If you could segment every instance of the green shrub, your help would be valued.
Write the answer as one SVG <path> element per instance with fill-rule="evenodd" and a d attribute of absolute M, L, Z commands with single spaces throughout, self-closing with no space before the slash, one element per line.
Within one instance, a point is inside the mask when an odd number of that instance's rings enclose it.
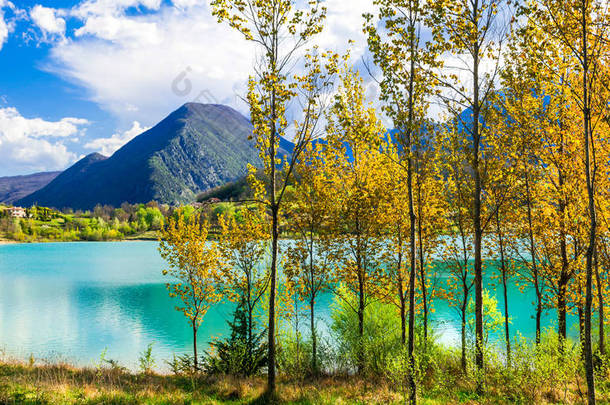
<path fill-rule="evenodd" d="M 156 362 L 152 355 L 152 351 L 153 343 L 149 343 L 146 350 L 141 353 L 139 357 L 139 368 L 142 373 L 150 373 L 155 366 Z"/>
<path fill-rule="evenodd" d="M 236 308 L 233 315 L 233 320 L 228 322 L 231 332 L 230 336 L 224 340 L 211 343 L 213 350 L 204 354 L 202 361 L 204 370 L 212 374 L 224 374 L 244 376 L 250 376 L 259 373 L 261 369 L 267 365 L 267 357 L 266 330 L 258 331 L 255 324 L 250 335 L 248 329 L 247 312 L 242 301 Z"/>
<path fill-rule="evenodd" d="M 188 354 L 178 355 L 178 356 L 174 353 L 171 360 L 165 360 L 166 365 L 167 364 L 174 375 L 193 375 L 197 372 L 194 366 L 194 360 L 193 356 Z"/>
<path fill-rule="evenodd" d="M 165 220 L 164 216 L 158 208 L 154 207 L 141 207 L 136 211 L 136 216 L 138 220 L 140 230 L 159 230 L 163 227 Z"/>
<path fill-rule="evenodd" d="M 113 229 L 108 229 L 110 230 L 104 230 L 102 234 L 103 241 L 104 240 L 113 240 L 122 239 L 123 235 L 118 231 Z"/>
<path fill-rule="evenodd" d="M 507 367 L 494 356 L 488 356 L 489 367 L 497 372 L 488 374 L 488 378 L 494 379 L 489 383 L 497 387 L 501 395 L 515 402 L 538 403 L 542 401 L 569 403 L 575 398 L 569 398 L 574 383 L 583 374 L 580 346 L 571 341 L 567 341 L 564 346 L 563 353 L 560 349 L 558 334 L 554 330 L 548 329 L 542 333 L 540 344 L 538 345 L 519 336 L 513 345 L 511 367 Z"/>
<path fill-rule="evenodd" d="M 489 344 L 489 336 L 496 336 L 504 329 L 504 316 L 498 308 L 498 301 L 487 289 L 483 289 L 483 328 L 484 342 L 486 346 Z M 467 309 L 469 315 L 468 320 L 467 337 L 473 353 L 474 353 L 475 331 L 475 305 L 474 300 L 470 300 Z"/>
<path fill-rule="evenodd" d="M 126 235 L 130 235 L 133 233 L 134 233 L 132 228 L 131 227 L 128 223 L 123 223 L 119 226 L 118 230 L 121 234 Z"/>
<path fill-rule="evenodd" d="M 311 365 L 312 347 L 310 339 L 305 339 L 300 332 L 296 332 L 291 329 L 281 330 L 278 341 L 278 369 L 285 375 L 295 378 L 300 378 L 312 374 Z"/>
<path fill-rule="evenodd" d="M 364 315 L 364 329 L 362 343 L 358 333 L 358 318 L 356 312 L 352 309 L 357 307 L 355 297 L 350 295 L 344 290 L 340 295 L 348 300 L 336 296 L 331 306 L 331 330 L 335 338 L 337 350 L 337 366 L 347 372 L 353 372 L 356 368 L 359 349 L 361 344 L 364 354 L 365 362 L 364 366 L 366 373 L 383 375 L 389 358 L 400 352 L 402 346 L 401 341 L 400 320 L 395 306 L 377 301 L 373 301 L 366 307 Z"/>

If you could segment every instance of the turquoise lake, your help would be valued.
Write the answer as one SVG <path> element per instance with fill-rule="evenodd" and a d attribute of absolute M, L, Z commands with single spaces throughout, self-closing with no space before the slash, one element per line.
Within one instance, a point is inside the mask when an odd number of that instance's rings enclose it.
<path fill-rule="evenodd" d="M 161 273 L 164 263 L 157 251 L 157 242 L 82 242 L 76 243 L 14 244 L 0 245 L 0 348 L 6 356 L 25 359 L 32 354 L 35 358 L 50 361 L 67 361 L 81 365 L 92 365 L 99 361 L 100 354 L 106 349 L 108 358 L 119 360 L 122 365 L 136 369 L 138 354 L 154 341 L 153 352 L 158 368 L 164 368 L 163 360 L 171 359 L 172 355 L 190 352 L 192 345 L 191 331 L 184 317 L 174 309 L 176 301 L 168 297 L 165 286 L 166 278 Z M 534 295 L 530 290 L 523 294 L 513 285 L 508 295 L 511 317 L 511 334 L 518 332 L 527 338 L 534 337 Z M 434 303 L 433 325 L 440 340 L 448 344 L 459 343 L 459 320 L 457 311 L 437 299 Z M 212 338 L 220 336 L 227 331 L 226 321 L 232 315 L 232 305 L 220 304 L 209 311 L 199 332 L 199 344 L 204 348 Z M 320 328 L 328 324 L 331 297 L 327 296 L 320 300 L 318 310 Z M 543 315 L 544 326 L 551 327 L 556 325 L 556 313 L 548 312 Z M 577 336 L 578 332 L 574 317 L 570 317 L 570 335 Z M 502 294 L 499 290 L 496 294 L 499 308 L 503 308 Z"/>

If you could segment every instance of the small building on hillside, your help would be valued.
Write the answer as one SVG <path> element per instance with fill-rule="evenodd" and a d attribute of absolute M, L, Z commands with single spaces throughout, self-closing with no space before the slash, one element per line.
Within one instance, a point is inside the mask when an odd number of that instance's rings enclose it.
<path fill-rule="evenodd" d="M 25 209 L 21 207 L 9 207 L 7 210 L 10 217 L 17 218 L 26 218 L 27 214 Z"/>

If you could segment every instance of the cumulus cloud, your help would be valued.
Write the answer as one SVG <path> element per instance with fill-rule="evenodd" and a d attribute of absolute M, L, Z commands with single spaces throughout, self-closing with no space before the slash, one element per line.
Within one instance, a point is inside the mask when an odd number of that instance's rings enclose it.
<path fill-rule="evenodd" d="M 155 22 L 140 21 L 122 18 L 109 15 L 104 15 L 87 18 L 85 25 L 75 31 L 76 38 L 89 35 L 95 38 L 109 41 L 123 45 L 133 49 L 144 45 L 155 45 L 160 43 L 160 33 Z"/>
<path fill-rule="evenodd" d="M 110 156 L 128 142 L 140 134 L 149 129 L 149 127 L 143 127 L 138 121 L 134 121 L 131 128 L 127 131 L 115 133 L 111 137 L 105 138 L 98 138 L 86 144 L 85 148 L 97 151 L 106 156 Z"/>
<path fill-rule="evenodd" d="M 48 65 L 49 70 L 83 86 L 88 92 L 89 98 L 117 117 L 123 125 L 135 120 L 145 125 L 152 125 L 184 102 L 195 101 L 228 104 L 245 113 L 246 109 L 241 100 L 256 55 L 254 46 L 225 24 L 219 24 L 212 15 L 208 2 L 201 0 L 172 0 L 171 6 L 156 0 L 96 0 L 82 3 L 70 11 L 70 15 L 81 20 L 82 25 L 75 30 L 70 41 L 56 44 L 51 52 L 52 63 Z M 355 61 L 364 53 L 366 42 L 361 31 L 363 12 L 371 11 L 372 7 L 370 0 L 327 0 L 328 16 L 326 28 L 316 41 L 321 47 L 338 51 L 346 51 L 349 38 L 357 42 L 351 48 Z M 142 13 L 128 13 L 128 7 L 139 7 L 149 11 Z"/>
<path fill-rule="evenodd" d="M 125 10 L 131 8 L 141 8 L 151 10 L 158 10 L 161 5 L 161 0 L 85 0 L 72 9 L 71 15 L 85 19 L 97 15 L 113 15 L 121 13 Z"/>
<path fill-rule="evenodd" d="M 205 0 L 172 0 L 172 4 L 176 7 L 184 9 L 203 4 Z"/>
<path fill-rule="evenodd" d="M 0 175 L 23 173 L 29 173 L 35 171 L 64 169 L 76 159 L 76 155 L 67 149 L 66 143 L 82 135 L 85 126 L 89 124 L 88 120 L 77 118 L 64 118 L 58 121 L 48 121 L 38 118 L 27 118 L 22 116 L 17 109 L 10 107 L 0 109 Z"/>
<path fill-rule="evenodd" d="M 355 60 L 361 57 L 364 53 L 367 47 L 366 37 L 362 30 L 364 20 L 362 16 L 365 13 L 370 13 L 376 16 L 377 8 L 371 0 L 326 0 L 323 4 L 328 9 L 324 30 L 316 40 L 321 48 L 340 52 L 344 52 L 349 48 L 351 53 Z M 353 40 L 354 44 L 348 47 L 348 40 Z"/>
<path fill-rule="evenodd" d="M 65 19 L 59 16 L 63 13 L 57 10 L 39 5 L 35 5 L 30 12 L 30 17 L 35 25 L 42 31 L 44 40 L 49 39 L 49 36 L 57 36 L 60 38 L 64 38 L 66 27 Z"/>
<path fill-rule="evenodd" d="M 0 51 L 8 37 L 9 32 L 9 28 L 5 20 L 4 19 L 4 14 L 2 10 L 0 8 Z"/>
<path fill-rule="evenodd" d="M 236 106 L 240 103 L 235 95 L 235 86 L 246 81 L 254 53 L 246 46 L 242 37 L 217 24 L 206 6 L 197 6 L 188 13 L 173 7 L 165 8 L 158 13 L 134 16 L 120 15 L 95 16 L 87 19 L 82 27 L 77 30 L 75 38 L 67 43 L 57 44 L 51 52 L 53 63 L 49 69 L 86 88 L 91 99 L 120 119 L 124 123 L 138 121 L 146 125 L 152 125 L 180 105 L 188 101 L 216 102 Z"/>
<path fill-rule="evenodd" d="M 0 51 L 6 42 L 10 33 L 14 31 L 14 18 L 19 17 L 21 12 L 11 1 L 5 0 L 0 0 Z M 9 9 L 15 16 L 17 16 L 12 19 L 7 19 L 5 13 L 5 9 Z"/>

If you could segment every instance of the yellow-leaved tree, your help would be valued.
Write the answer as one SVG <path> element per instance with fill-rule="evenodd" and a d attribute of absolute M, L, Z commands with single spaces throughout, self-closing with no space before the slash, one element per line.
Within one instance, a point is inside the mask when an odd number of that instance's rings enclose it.
<path fill-rule="evenodd" d="M 263 165 L 265 177 L 264 181 L 257 181 L 252 175 L 253 187 L 257 192 L 256 200 L 268 210 L 270 227 L 271 253 L 268 316 L 268 375 L 267 394 L 271 396 L 276 392 L 276 290 L 279 255 L 280 221 L 287 187 L 293 175 L 294 165 L 305 148 L 316 135 L 323 107 L 320 97 L 332 83 L 314 49 L 312 58 L 303 56 L 303 49 L 310 39 L 322 31 L 326 10 L 321 0 L 298 3 L 293 0 L 212 0 L 213 13 L 220 22 L 226 22 L 257 48 L 259 55 L 254 73 L 249 80 L 246 98 L 250 111 L 250 118 L 254 128 L 253 133 Z M 282 160 L 287 154 L 280 149 L 280 140 L 294 124 L 292 153 L 286 158 L 285 167 L 281 168 Z M 302 115 L 299 123 L 289 122 L 287 117 L 291 102 L 299 99 Z M 292 68 L 299 63 L 304 64 L 306 73 L 302 76 L 290 74 Z M 325 66 L 332 71 L 334 61 L 330 60 Z"/>
<path fill-rule="evenodd" d="M 438 94 L 451 117 L 457 124 L 458 131 L 467 141 L 462 145 L 466 153 L 460 168 L 468 173 L 471 184 L 471 204 L 473 257 L 474 262 L 475 318 L 475 363 L 482 376 L 484 371 L 483 290 L 483 265 L 482 254 L 484 231 L 484 180 L 483 176 L 485 145 L 489 129 L 487 125 L 490 103 L 498 71 L 503 42 L 510 31 L 511 0 L 429 0 L 430 16 L 428 26 L 432 27 L 433 46 L 441 55 L 444 62 L 439 69 L 432 70 L 435 80 L 444 88 Z M 478 393 L 483 392 L 483 379 L 479 378 L 477 388 Z"/>
<path fill-rule="evenodd" d="M 410 270 L 416 270 L 408 265 L 415 252 L 410 249 L 410 238 L 412 226 L 411 222 L 409 198 L 405 198 L 408 192 L 407 172 L 403 166 L 396 146 L 391 140 L 383 143 L 382 150 L 384 154 L 382 163 L 385 170 L 381 174 L 378 181 L 383 181 L 382 185 L 388 192 L 387 197 L 380 200 L 378 205 L 383 232 L 387 234 L 386 255 L 385 261 L 389 267 L 386 276 L 387 291 L 381 297 L 398 307 L 401 323 L 401 341 L 404 346 L 407 342 L 407 322 L 410 322 L 410 308 L 415 309 L 415 299 L 412 304 L 410 300 L 411 291 L 415 292 L 414 286 L 410 284 Z M 408 333 L 414 334 L 409 324 Z M 410 390 L 414 390 L 411 385 Z"/>
<path fill-rule="evenodd" d="M 435 253 L 441 243 L 442 235 L 447 232 L 447 208 L 443 193 L 444 189 L 445 179 L 441 174 L 441 166 L 438 161 L 442 156 L 438 149 L 440 144 L 436 138 L 439 131 L 431 125 L 426 125 L 426 140 L 415 150 L 415 209 L 417 220 L 417 241 L 420 294 L 422 313 L 424 346 L 427 347 L 429 328 L 429 318 L 434 309 L 433 300 L 438 291 L 440 275 L 437 271 Z"/>
<path fill-rule="evenodd" d="M 473 241 L 472 235 L 473 223 L 471 214 L 472 206 L 472 184 L 467 173 L 463 168 L 466 158 L 464 154 L 467 149 L 463 144 L 467 141 L 460 134 L 456 126 L 446 125 L 442 129 L 439 135 L 439 170 L 446 179 L 443 195 L 447 208 L 446 213 L 448 230 L 452 231 L 455 236 L 441 239 L 438 248 L 438 252 L 447 273 L 447 286 L 439 290 L 439 295 L 447 300 L 450 306 L 456 310 L 460 319 L 461 333 L 461 368 L 465 375 L 467 368 L 466 343 L 467 311 L 474 283 L 474 273 L 471 265 Z"/>
<path fill-rule="evenodd" d="M 255 313 L 268 288 L 269 282 L 269 273 L 265 259 L 268 252 L 267 223 L 264 217 L 264 212 L 256 205 L 242 206 L 236 214 L 225 214 L 219 217 L 220 232 L 218 246 L 223 261 L 223 265 L 219 274 L 224 294 L 230 301 L 241 304 L 246 312 L 246 350 L 244 364 L 253 365 L 253 353 L 256 349 L 255 344 L 258 339 L 255 333 L 256 322 Z"/>
<path fill-rule="evenodd" d="M 365 15 L 365 31 L 368 35 L 368 43 L 375 62 L 383 74 L 380 84 L 384 110 L 393 121 L 394 129 L 393 134 L 401 146 L 398 160 L 405 173 L 403 182 L 407 185 L 404 190 L 395 190 L 406 202 L 404 210 L 408 220 L 406 224 L 396 223 L 401 231 L 407 231 L 405 241 L 408 246 L 408 332 L 407 350 L 411 369 L 414 364 L 413 352 L 414 348 L 416 261 L 416 236 L 417 218 L 415 212 L 414 194 L 415 158 L 420 155 L 414 154 L 423 132 L 425 116 L 428 108 L 428 97 L 434 87 L 426 70 L 435 63 L 436 51 L 430 51 L 425 47 L 420 34 L 423 27 L 427 9 L 423 0 L 376 0 L 372 2 L 379 7 L 379 21 L 373 21 L 372 14 Z M 410 392 L 409 401 L 412 405 L 416 403 L 416 389 L 414 377 L 410 375 L 409 380 Z M 401 316 L 404 325 L 404 314 L 405 306 L 404 297 L 400 296 Z M 402 295 L 402 270 L 398 271 L 399 295 Z M 402 246 L 403 238 L 399 236 L 398 245 Z M 399 263 L 403 253 L 399 250 Z M 403 344 L 405 334 L 403 326 Z"/>
<path fill-rule="evenodd" d="M 325 183 L 325 178 L 321 169 L 324 160 L 319 155 L 320 146 L 310 145 L 295 168 L 296 180 L 287 210 L 287 217 L 291 219 L 287 227 L 294 236 L 294 240 L 286 249 L 288 264 L 285 269 L 286 277 L 294 282 L 296 295 L 307 304 L 309 311 L 309 325 L 312 348 L 311 359 L 311 372 L 316 375 L 319 371 L 318 348 L 318 333 L 316 327 L 316 303 L 321 293 L 329 289 L 334 259 L 333 250 L 333 236 L 330 231 L 330 204 L 332 200 L 328 194 L 329 189 Z"/>
<path fill-rule="evenodd" d="M 383 188 L 381 179 L 384 168 L 382 164 L 383 156 L 379 148 L 380 140 L 384 130 L 373 106 L 366 102 L 362 79 L 346 66 L 341 73 L 341 85 L 336 97 L 336 101 L 328 116 L 326 145 L 323 149 L 321 156 L 325 178 L 323 182 L 329 189 L 328 193 L 330 204 L 330 225 L 335 236 L 335 261 L 334 281 L 344 287 L 335 291 L 358 317 L 358 328 L 357 335 L 359 339 L 356 366 L 359 372 L 363 372 L 365 367 L 364 336 L 364 324 L 365 310 L 379 295 L 380 285 L 385 272 L 380 265 L 383 241 L 382 234 L 382 223 L 378 206 L 388 191 Z"/>
<path fill-rule="evenodd" d="M 587 224 L 584 256 L 585 260 L 584 271 L 584 337 L 583 346 L 587 385 L 587 402 L 592 405 L 596 402 L 591 333 L 591 317 L 593 301 L 593 273 L 598 227 L 596 196 L 598 190 L 599 166 L 596 158 L 600 137 L 596 122 L 607 110 L 609 100 L 604 97 L 602 74 L 605 65 L 608 61 L 608 36 L 610 32 L 610 12 L 607 0 L 531 0 L 526 3 L 524 14 L 539 35 L 546 39 L 555 52 L 555 57 L 552 63 L 545 63 L 542 70 L 550 77 L 548 84 L 550 88 L 560 88 L 566 97 L 568 109 L 573 109 L 575 113 L 569 122 L 578 126 L 580 135 L 574 142 L 578 142 L 576 155 L 582 165 L 580 170 L 587 191 L 580 196 L 587 204 L 585 217 Z"/>
<path fill-rule="evenodd" d="M 535 56 L 538 43 L 526 35 L 527 27 L 521 27 L 516 35 L 512 36 L 506 51 L 506 61 L 501 72 L 502 92 L 495 97 L 494 102 L 503 110 L 503 119 L 497 121 L 498 130 L 517 141 L 517 158 L 513 165 L 515 172 L 514 181 L 515 194 L 510 200 L 514 209 L 505 211 L 508 215 L 513 214 L 512 223 L 512 234 L 506 243 L 508 252 L 518 264 L 518 283 L 522 291 L 527 284 L 534 288 L 535 295 L 535 342 L 540 344 L 542 316 L 546 285 L 541 266 L 542 252 L 539 237 L 542 225 L 541 219 L 542 207 L 541 194 L 544 171 L 541 165 L 541 152 L 546 132 L 549 128 L 549 116 L 548 101 L 543 95 L 541 77 L 537 74 L 539 59 Z"/>
<path fill-rule="evenodd" d="M 193 366 L 196 371 L 198 367 L 197 332 L 205 315 L 211 306 L 219 302 L 222 297 L 217 282 L 221 265 L 220 253 L 215 242 L 208 241 L 209 223 L 196 214 L 187 219 L 181 212 L 175 217 L 171 217 L 161 233 L 159 251 L 162 257 L 168 264 L 168 269 L 163 270 L 163 274 L 172 277 L 171 281 L 166 284 L 170 297 L 177 298 L 182 301 L 182 305 L 177 305 L 176 309 L 184 314 L 192 328 L 193 336 Z"/>

